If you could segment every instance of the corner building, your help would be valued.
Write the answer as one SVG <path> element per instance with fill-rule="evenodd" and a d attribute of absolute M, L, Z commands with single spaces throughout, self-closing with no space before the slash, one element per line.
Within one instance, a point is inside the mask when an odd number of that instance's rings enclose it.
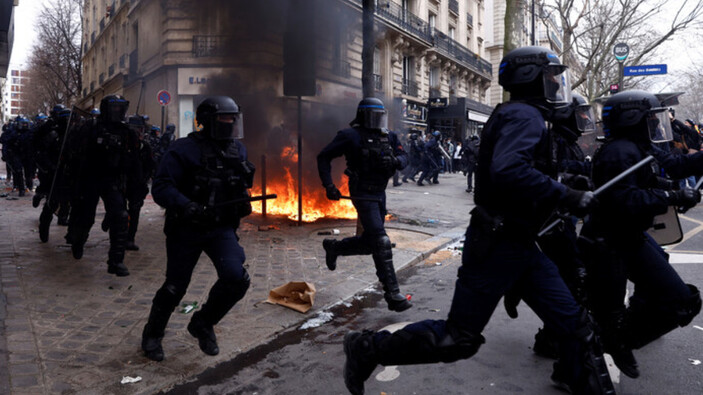
<path fill-rule="evenodd" d="M 162 108 L 156 95 L 163 89 L 170 94 L 170 103 L 164 107 L 164 123 L 175 123 L 180 137 L 193 130 L 195 107 L 205 95 L 230 94 L 244 108 L 246 132 L 265 136 L 275 127 L 296 128 L 299 94 L 306 133 L 312 133 L 318 128 L 340 127 L 352 118 L 356 104 L 361 98 L 362 0 L 203 0 L 196 2 L 184 0 L 115 0 L 110 2 L 86 0 L 84 5 L 83 86 L 82 108 L 98 107 L 102 96 L 115 93 L 124 95 L 130 102 L 130 113 L 148 114 L 155 125 L 160 125 Z M 492 79 L 492 66 L 484 57 L 483 19 L 485 14 L 483 0 L 378 0 L 375 13 L 376 43 L 373 76 L 377 94 L 391 110 L 391 128 L 399 131 L 436 129 L 454 138 L 466 138 L 477 131 L 490 114 L 487 95 Z"/>

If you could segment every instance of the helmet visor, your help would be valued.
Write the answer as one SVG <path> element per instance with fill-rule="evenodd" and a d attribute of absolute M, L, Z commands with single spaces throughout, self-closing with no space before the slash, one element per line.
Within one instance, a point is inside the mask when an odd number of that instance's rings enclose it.
<path fill-rule="evenodd" d="M 572 103 L 571 86 L 571 79 L 569 69 L 565 66 L 547 66 L 542 73 L 543 76 L 544 96 L 548 102 L 557 105 L 568 105 Z"/>
<path fill-rule="evenodd" d="M 212 130 L 212 138 L 216 140 L 224 140 L 241 139 L 244 137 L 243 130 L 243 113 L 224 113 L 215 115 Z"/>
<path fill-rule="evenodd" d="M 576 121 L 577 129 L 582 132 L 592 132 L 596 130 L 596 119 L 595 114 L 593 108 L 589 105 L 578 105 L 574 110 L 574 114 Z"/>
<path fill-rule="evenodd" d="M 388 120 L 387 113 L 385 109 L 373 108 L 364 108 L 363 111 L 363 122 L 362 127 L 370 129 L 386 129 L 388 126 Z"/>
<path fill-rule="evenodd" d="M 121 100 L 116 100 L 109 103 L 107 107 L 107 113 L 105 118 L 107 122 L 122 122 L 125 118 L 127 112 L 128 106 L 128 102 Z"/>
<path fill-rule="evenodd" d="M 668 115 L 667 109 L 663 107 L 651 109 L 647 116 L 647 123 L 650 140 L 655 143 L 667 142 L 673 140 L 673 133 Z"/>

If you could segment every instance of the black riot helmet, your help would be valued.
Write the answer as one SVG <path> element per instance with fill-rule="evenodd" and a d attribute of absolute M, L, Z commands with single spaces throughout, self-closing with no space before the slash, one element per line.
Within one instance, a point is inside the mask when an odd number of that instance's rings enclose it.
<path fill-rule="evenodd" d="M 101 100 L 100 107 L 100 113 L 99 117 L 103 122 L 114 123 L 123 122 L 130 102 L 120 95 L 107 95 Z"/>
<path fill-rule="evenodd" d="M 568 106 L 559 108 L 554 111 L 554 117 L 553 124 L 554 130 L 570 140 L 574 141 L 579 138 L 583 132 L 592 132 L 596 130 L 596 118 L 592 106 L 588 103 L 584 97 L 579 94 L 572 92 L 572 103 Z"/>
<path fill-rule="evenodd" d="M 512 50 L 502 58 L 499 68 L 499 84 L 506 90 L 511 93 L 511 98 L 520 100 L 533 99 L 545 102 L 535 104 L 545 104 L 552 108 L 565 106 L 571 103 L 570 77 L 567 66 L 562 64 L 555 52 L 547 48 L 536 46 L 527 46 Z"/>
<path fill-rule="evenodd" d="M 357 107 L 356 118 L 349 124 L 353 127 L 361 127 L 371 129 L 375 129 L 386 130 L 388 125 L 388 117 L 383 103 L 380 99 L 372 97 L 367 97 L 360 101 Z"/>
<path fill-rule="evenodd" d="M 240 108 L 231 97 L 225 96 L 211 96 L 202 101 L 197 108 L 196 113 L 196 121 L 203 126 L 203 132 L 208 136 L 216 140 L 226 140 L 239 139 L 243 138 L 243 115 Z"/>
<path fill-rule="evenodd" d="M 50 111 L 50 117 L 56 120 L 57 119 L 58 119 L 60 113 L 64 110 L 65 110 L 65 106 L 62 104 L 56 104 Z"/>
<path fill-rule="evenodd" d="M 662 107 L 660 101 L 653 94 L 639 90 L 633 90 L 616 93 L 605 102 L 602 111 L 603 125 L 606 136 L 614 138 L 623 137 L 628 137 L 638 140 L 648 139 L 655 143 L 671 141 L 673 137 L 671 126 L 666 107 Z"/>

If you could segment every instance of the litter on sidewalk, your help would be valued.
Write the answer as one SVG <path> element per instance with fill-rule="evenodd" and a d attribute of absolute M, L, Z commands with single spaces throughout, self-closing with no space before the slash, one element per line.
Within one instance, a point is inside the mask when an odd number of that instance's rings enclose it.
<path fill-rule="evenodd" d="M 270 291 L 266 303 L 276 304 L 287 307 L 302 313 L 306 313 L 311 308 L 314 303 L 314 298 L 316 291 L 315 287 L 313 284 L 306 282 L 290 282 L 286 284 L 275 288 Z"/>
<path fill-rule="evenodd" d="M 127 384 L 134 383 L 138 382 L 142 380 L 142 377 L 140 376 L 132 377 L 128 376 L 124 376 L 121 381 L 121 384 Z"/>

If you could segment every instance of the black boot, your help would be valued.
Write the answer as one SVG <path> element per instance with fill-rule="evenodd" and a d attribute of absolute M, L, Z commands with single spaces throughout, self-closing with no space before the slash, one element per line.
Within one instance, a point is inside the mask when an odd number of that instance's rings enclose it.
<path fill-rule="evenodd" d="M 128 240 L 125 246 L 125 249 L 131 251 L 137 251 L 140 249 L 138 245 L 137 246 L 133 240 L 130 240 L 129 242 Z"/>
<path fill-rule="evenodd" d="M 559 355 L 558 346 L 558 340 L 552 332 L 546 328 L 539 328 L 535 336 L 535 342 L 533 346 L 533 352 L 541 356 L 548 358 L 554 359 L 558 359 Z"/>
<path fill-rule="evenodd" d="M 334 271 L 336 268 L 336 260 L 338 256 L 335 249 L 335 245 L 337 241 L 334 239 L 323 239 L 323 247 L 325 251 L 325 257 L 326 265 L 330 271 Z"/>
<path fill-rule="evenodd" d="M 189 333 L 194 337 L 198 339 L 200 349 L 205 353 L 213 356 L 218 354 L 219 350 L 216 339 L 216 334 L 215 336 L 213 325 L 207 324 L 201 317 L 202 313 L 198 310 L 193 316 L 187 327 Z"/>
<path fill-rule="evenodd" d="M 68 234 L 71 238 L 70 243 L 67 239 L 67 243 L 71 244 L 71 248 L 72 254 L 75 259 L 81 259 L 83 255 L 84 251 L 84 246 L 87 240 L 88 235 L 87 232 L 76 229 L 69 227 Z"/>
<path fill-rule="evenodd" d="M 45 243 L 48 242 L 49 236 L 50 225 L 53 218 L 53 213 L 51 209 L 48 205 L 45 205 L 40 215 L 39 222 L 39 235 L 41 242 Z"/>
<path fill-rule="evenodd" d="M 170 309 L 164 309 L 152 304 L 152 308 L 149 317 L 149 319 L 143 330 L 141 347 L 144 352 L 146 357 L 152 360 L 159 362 L 164 359 L 164 354 L 162 346 L 162 342 L 165 332 L 165 328 L 172 312 Z"/>
<path fill-rule="evenodd" d="M 346 334 L 344 338 L 344 350 L 346 357 L 343 373 L 344 377 L 345 385 L 352 395 L 364 395 L 364 383 L 370 376 L 378 364 L 375 355 L 375 348 L 373 342 L 374 331 L 366 330 L 362 332 L 353 331 Z"/>
<path fill-rule="evenodd" d="M 37 193 L 33 196 L 32 201 L 32 205 L 35 209 L 36 208 L 40 205 L 41 201 L 44 197 L 44 195 L 40 193 Z"/>
<path fill-rule="evenodd" d="M 384 297 L 388 305 L 389 310 L 399 312 L 409 309 L 413 305 L 400 292 L 392 260 L 392 252 L 390 240 L 385 234 L 377 240 L 376 248 L 372 255 L 377 272 L 376 273 L 380 281 L 383 285 Z"/>
<path fill-rule="evenodd" d="M 121 262 L 108 261 L 107 265 L 108 265 L 107 271 L 111 274 L 115 274 L 116 276 L 121 277 L 129 276 L 129 271 L 125 264 Z"/>
<path fill-rule="evenodd" d="M 603 345 L 603 351 L 611 355 L 615 364 L 623 374 L 631 378 L 635 378 L 639 377 L 638 364 L 633 354 L 632 349 L 627 344 L 627 335 L 625 308 L 622 308 L 612 312 L 602 315 L 598 321 L 602 331 L 601 338 Z"/>

